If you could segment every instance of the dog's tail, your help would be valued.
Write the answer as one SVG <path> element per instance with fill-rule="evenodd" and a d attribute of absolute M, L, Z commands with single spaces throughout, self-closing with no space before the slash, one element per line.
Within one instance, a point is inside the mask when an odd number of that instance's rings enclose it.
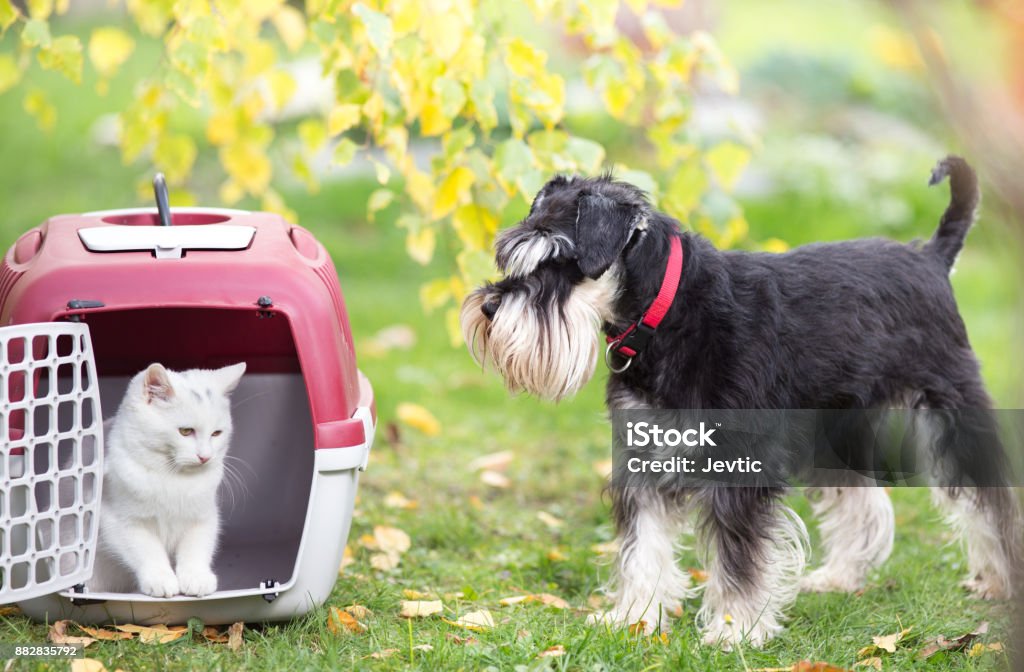
<path fill-rule="evenodd" d="M 937 230 L 924 249 L 937 255 L 944 263 L 947 269 L 952 267 L 963 245 L 968 231 L 973 223 L 980 200 L 980 193 L 976 173 L 962 157 L 950 155 L 940 161 L 932 171 L 929 186 L 937 185 L 949 175 L 950 181 L 951 200 L 941 219 Z"/>

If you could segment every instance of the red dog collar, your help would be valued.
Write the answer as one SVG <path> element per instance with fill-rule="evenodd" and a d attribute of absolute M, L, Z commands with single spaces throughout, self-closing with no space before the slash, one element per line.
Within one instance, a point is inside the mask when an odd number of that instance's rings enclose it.
<path fill-rule="evenodd" d="M 677 292 L 681 276 L 684 256 L 680 236 L 673 235 L 670 240 L 670 251 L 662 285 L 655 299 L 639 320 L 630 325 L 627 329 L 617 336 L 607 336 L 606 363 L 613 372 L 620 373 L 626 370 L 635 356 L 644 348 L 669 310 Z M 620 369 L 612 366 L 610 354 L 613 352 L 626 358 L 626 362 Z"/>

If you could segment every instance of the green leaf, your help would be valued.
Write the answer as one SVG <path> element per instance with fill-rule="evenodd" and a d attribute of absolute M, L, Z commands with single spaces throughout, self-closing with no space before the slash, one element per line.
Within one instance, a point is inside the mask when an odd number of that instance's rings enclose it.
<path fill-rule="evenodd" d="M 35 19 L 29 19 L 25 24 L 21 33 L 21 40 L 22 44 L 28 47 L 46 47 L 50 46 L 52 40 L 48 23 L 44 21 Z"/>
<path fill-rule="evenodd" d="M 690 160 L 686 162 L 670 176 L 666 191 L 662 199 L 662 204 L 670 214 L 680 219 L 685 219 L 698 204 L 704 191 L 707 187 L 709 181 L 699 162 Z"/>
<path fill-rule="evenodd" d="M 297 132 L 299 137 L 308 152 L 316 152 L 323 146 L 327 139 L 327 129 L 324 123 L 317 119 L 306 119 L 298 125 Z"/>
<path fill-rule="evenodd" d="M 657 205 L 658 201 L 659 191 L 658 185 L 656 181 L 648 172 L 634 169 L 628 169 L 616 167 L 614 174 L 617 179 L 630 183 L 647 193 L 652 203 Z"/>
<path fill-rule="evenodd" d="M 50 46 L 42 49 L 38 53 L 38 61 L 44 69 L 57 71 L 76 84 L 81 84 L 83 61 L 82 45 L 78 37 L 66 35 L 57 38 L 51 42 Z"/>
<path fill-rule="evenodd" d="M 498 123 L 498 117 L 494 102 L 494 89 L 486 80 L 481 79 L 473 82 L 470 88 L 470 99 L 472 103 L 475 117 L 482 130 L 488 131 L 496 127 Z"/>
<path fill-rule="evenodd" d="M 342 138 L 335 147 L 333 155 L 333 160 L 335 165 L 342 166 L 346 165 L 353 160 L 358 149 L 358 145 L 348 138 Z"/>
<path fill-rule="evenodd" d="M 454 229 L 467 250 L 487 250 L 498 226 L 497 217 L 490 211 L 475 204 L 468 204 L 460 207 L 456 210 L 452 218 L 452 224 Z"/>
<path fill-rule="evenodd" d="M 462 84 L 457 81 L 447 77 L 442 76 L 435 80 L 431 86 L 436 95 L 439 102 L 442 114 L 449 119 L 453 119 L 463 108 L 467 100 L 464 89 Z"/>
<path fill-rule="evenodd" d="M 503 187 L 510 196 L 518 190 L 529 200 L 533 195 L 542 184 L 543 176 L 540 171 L 536 168 L 532 151 L 522 140 L 513 138 L 498 145 L 494 155 L 494 160 L 498 173 L 498 178 Z"/>
<path fill-rule="evenodd" d="M 382 188 L 374 191 L 370 196 L 367 203 L 368 218 L 371 222 L 375 220 L 375 215 L 380 211 L 388 207 L 394 200 L 395 194 L 391 189 Z"/>
<path fill-rule="evenodd" d="M 0 36 L 19 18 L 19 14 L 11 2 L 4 0 L 0 2 Z"/>
<path fill-rule="evenodd" d="M 475 137 L 469 125 L 465 125 L 455 130 L 450 131 L 443 136 L 443 148 L 445 159 L 451 164 L 454 157 L 460 154 L 474 143 Z"/>
<path fill-rule="evenodd" d="M 393 26 L 389 16 L 373 10 L 361 3 L 356 3 L 352 8 L 352 12 L 360 19 L 366 32 L 371 45 L 382 58 L 388 56 L 393 39 Z"/>
<path fill-rule="evenodd" d="M 488 281 L 496 279 L 497 275 L 492 255 L 488 252 L 481 250 L 464 250 L 457 255 L 456 260 L 466 286 L 477 287 Z"/>
<path fill-rule="evenodd" d="M 750 152 L 746 148 L 731 142 L 724 142 L 707 151 L 704 156 L 713 173 L 723 187 L 728 190 L 733 189 L 738 179 L 750 158 Z"/>
<path fill-rule="evenodd" d="M 0 55 L 0 94 L 14 86 L 20 81 L 22 73 L 13 56 L 5 53 Z"/>
<path fill-rule="evenodd" d="M 596 174 L 600 169 L 605 156 L 605 151 L 602 145 L 589 139 L 577 137 L 572 137 L 568 140 L 566 151 L 581 172 L 589 174 Z"/>
<path fill-rule="evenodd" d="M 175 135 L 164 135 L 158 141 L 154 151 L 154 160 L 157 165 L 165 173 L 168 183 L 179 184 L 185 180 L 190 172 L 197 154 L 197 149 L 195 143 L 190 136 L 182 134 Z"/>
<path fill-rule="evenodd" d="M 428 313 L 443 305 L 452 297 L 451 288 L 451 281 L 447 278 L 440 278 L 421 285 L 419 294 L 421 303 L 424 310 Z"/>

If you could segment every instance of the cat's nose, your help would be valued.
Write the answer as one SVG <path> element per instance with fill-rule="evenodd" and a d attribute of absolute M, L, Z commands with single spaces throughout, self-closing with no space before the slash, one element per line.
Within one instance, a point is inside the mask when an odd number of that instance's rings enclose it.
<path fill-rule="evenodd" d="M 197 456 L 200 463 L 203 464 L 207 463 L 210 459 L 210 457 L 205 457 L 201 455 Z"/>

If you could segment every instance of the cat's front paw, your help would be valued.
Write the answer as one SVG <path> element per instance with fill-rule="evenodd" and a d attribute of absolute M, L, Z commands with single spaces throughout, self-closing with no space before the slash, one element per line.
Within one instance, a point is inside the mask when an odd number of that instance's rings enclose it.
<path fill-rule="evenodd" d="M 139 588 L 142 593 L 156 597 L 171 597 L 179 594 L 179 578 L 168 568 L 165 570 L 161 570 L 140 574 L 139 579 Z"/>
<path fill-rule="evenodd" d="M 216 591 L 218 582 L 215 574 L 208 568 L 203 567 L 201 568 L 180 568 L 177 577 L 181 593 L 185 595 L 200 597 L 210 594 Z"/>

